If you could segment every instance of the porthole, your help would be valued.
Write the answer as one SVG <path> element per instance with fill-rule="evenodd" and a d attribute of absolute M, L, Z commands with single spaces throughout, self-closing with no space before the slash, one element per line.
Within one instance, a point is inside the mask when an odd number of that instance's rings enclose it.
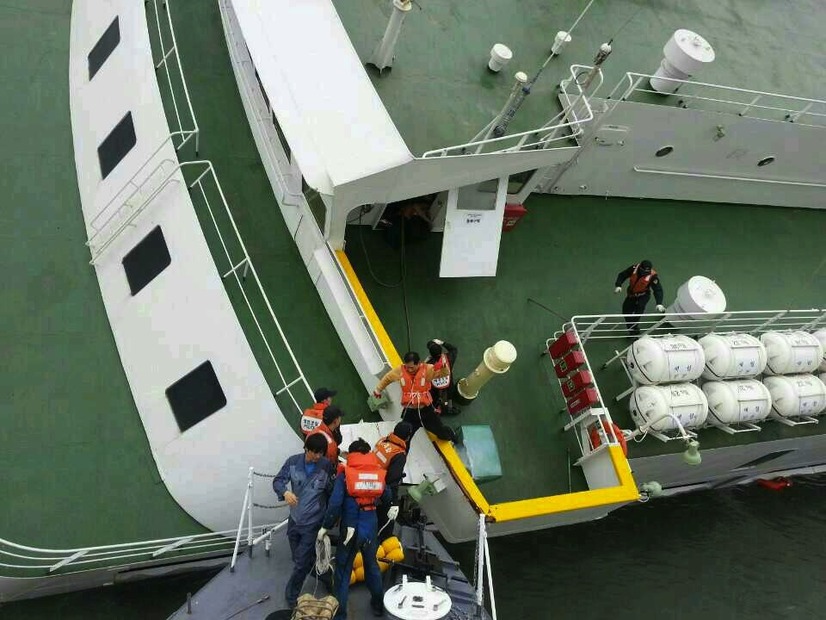
<path fill-rule="evenodd" d="M 673 152 L 674 148 L 673 146 L 669 145 L 662 147 L 656 151 L 655 155 L 657 156 L 655 157 L 663 157 L 668 155 Z"/>
<path fill-rule="evenodd" d="M 761 167 L 768 165 L 774 162 L 776 158 L 774 157 L 776 156 L 767 156 L 760 160 L 757 165 Z"/>

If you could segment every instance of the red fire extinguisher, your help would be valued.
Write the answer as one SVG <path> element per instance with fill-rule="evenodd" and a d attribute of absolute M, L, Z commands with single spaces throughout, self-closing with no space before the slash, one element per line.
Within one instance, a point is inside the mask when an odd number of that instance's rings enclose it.
<path fill-rule="evenodd" d="M 503 226 L 503 231 L 506 232 L 512 230 L 523 216 L 528 212 L 522 204 L 507 204 L 504 209 Z"/>

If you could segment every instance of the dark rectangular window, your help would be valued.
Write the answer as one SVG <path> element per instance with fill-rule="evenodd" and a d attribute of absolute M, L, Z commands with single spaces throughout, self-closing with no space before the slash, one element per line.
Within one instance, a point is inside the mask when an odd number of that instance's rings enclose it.
<path fill-rule="evenodd" d="M 133 296 L 145 287 L 171 263 L 171 257 L 160 226 L 157 226 L 123 258 L 122 263 Z"/>
<path fill-rule="evenodd" d="M 194 426 L 227 405 L 227 400 L 210 361 L 206 361 L 189 373 L 180 379 L 166 390 L 166 395 L 180 430 L 183 432 Z"/>
<path fill-rule="evenodd" d="M 129 111 L 115 127 L 104 140 L 98 148 L 98 153 L 102 176 L 104 180 L 110 173 L 136 144 L 136 136 L 131 113 Z"/>
<path fill-rule="evenodd" d="M 115 49 L 120 41 L 119 19 L 117 16 L 103 34 L 88 55 L 88 59 L 89 79 L 91 80 L 111 54 Z"/>
<path fill-rule="evenodd" d="M 781 457 L 785 455 L 794 451 L 792 448 L 788 450 L 783 450 L 769 453 L 758 458 L 748 462 L 734 469 L 742 469 L 752 467 L 766 463 Z"/>
<path fill-rule="evenodd" d="M 287 158 L 290 159 L 291 155 L 291 151 L 290 146 L 284 134 L 280 125 L 277 120 L 275 113 L 273 111 L 272 117 L 274 126 L 280 142 L 285 152 Z"/>

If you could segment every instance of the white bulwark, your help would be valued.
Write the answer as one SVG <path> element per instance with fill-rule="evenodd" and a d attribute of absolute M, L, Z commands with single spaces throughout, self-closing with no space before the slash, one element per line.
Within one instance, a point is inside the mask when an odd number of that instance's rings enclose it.
<path fill-rule="evenodd" d="M 411 161 L 413 157 L 372 85 L 331 1 L 322 0 L 231 0 L 247 47 L 279 123 L 309 185 L 323 194 L 332 194 L 334 187 Z"/>

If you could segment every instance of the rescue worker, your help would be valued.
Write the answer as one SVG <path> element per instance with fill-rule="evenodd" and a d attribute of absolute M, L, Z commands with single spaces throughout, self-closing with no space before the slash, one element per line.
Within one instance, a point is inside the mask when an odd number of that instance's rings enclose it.
<path fill-rule="evenodd" d="M 398 494 L 400 485 L 405 475 L 404 471 L 407 459 L 408 443 L 413 433 L 413 429 L 409 423 L 403 421 L 396 424 L 392 433 L 380 439 L 376 444 L 373 450 L 386 473 L 385 483 L 391 492 L 391 498 L 394 505 L 398 505 Z M 380 542 L 393 535 L 393 529 L 388 527 L 387 504 L 381 504 L 377 510 Z"/>
<path fill-rule="evenodd" d="M 344 412 L 337 405 L 329 405 L 324 410 L 322 417 L 322 421 L 309 436 L 320 435 L 327 441 L 326 453 L 326 457 L 334 466 L 338 463 L 339 450 L 339 446 L 341 442 L 341 437 L 339 429 Z"/>
<path fill-rule="evenodd" d="M 317 537 L 320 541 L 329 529 L 340 519 L 339 530 L 341 534 L 336 554 L 336 563 L 334 575 L 334 592 L 340 606 L 334 620 L 345 620 L 347 616 L 347 606 L 352 568 L 356 554 L 361 551 L 366 585 L 370 592 L 373 616 L 383 616 L 383 591 L 381 575 L 376 557 L 378 547 L 376 506 L 379 502 L 390 503 L 391 493 L 385 482 L 385 472 L 375 454 L 371 452 L 369 444 L 362 439 L 358 439 L 349 446 L 345 471 L 336 478 L 327 511 Z M 398 513 L 398 506 L 391 506 L 388 510 L 389 519 L 394 520 Z"/>
<path fill-rule="evenodd" d="M 289 457 L 273 480 L 273 488 L 279 500 L 287 502 L 290 508 L 287 532 L 293 563 L 293 570 L 285 588 L 285 600 L 291 608 L 295 606 L 305 580 L 314 565 L 316 557 L 315 548 L 316 537 L 327 509 L 327 499 L 333 484 L 333 469 L 330 461 L 323 456 L 327 448 L 327 442 L 320 433 L 308 436 L 305 440 L 303 453 Z"/>
<path fill-rule="evenodd" d="M 439 339 L 428 340 L 427 346 L 429 354 L 426 363 L 434 365 L 434 377 L 431 382 L 430 390 L 433 401 L 434 410 L 441 415 L 455 414 L 459 412 L 452 403 L 456 390 L 453 374 L 453 370 L 458 353 L 458 349 L 454 346 Z"/>
<path fill-rule="evenodd" d="M 300 421 L 300 430 L 307 437 L 322 422 L 323 412 L 325 408 L 332 404 L 332 397 L 336 395 L 337 391 L 322 387 L 315 390 L 314 395 L 315 404 L 304 411 Z"/>
<path fill-rule="evenodd" d="M 437 372 L 431 364 L 421 362 L 419 353 L 410 351 L 403 356 L 403 365 L 390 371 L 380 380 L 373 393 L 374 397 L 381 398 L 381 392 L 391 383 L 399 381 L 402 391 L 401 403 L 404 409 L 402 419 L 411 425 L 414 433 L 422 426 L 442 440 L 456 441 L 456 435 L 453 429 L 443 424 L 433 406 L 433 400 L 430 389 L 434 377 L 449 373 L 449 369 L 443 367 Z"/>
<path fill-rule="evenodd" d="M 666 311 L 663 305 L 663 291 L 659 277 L 650 260 L 644 260 L 629 267 L 618 274 L 615 284 L 615 294 L 619 294 L 622 290 L 622 284 L 627 278 L 629 282 L 626 298 L 623 303 L 622 308 L 629 333 L 634 336 L 639 335 L 639 320 L 634 317 L 643 313 L 653 291 L 656 303 L 656 311 L 662 313 Z"/>

